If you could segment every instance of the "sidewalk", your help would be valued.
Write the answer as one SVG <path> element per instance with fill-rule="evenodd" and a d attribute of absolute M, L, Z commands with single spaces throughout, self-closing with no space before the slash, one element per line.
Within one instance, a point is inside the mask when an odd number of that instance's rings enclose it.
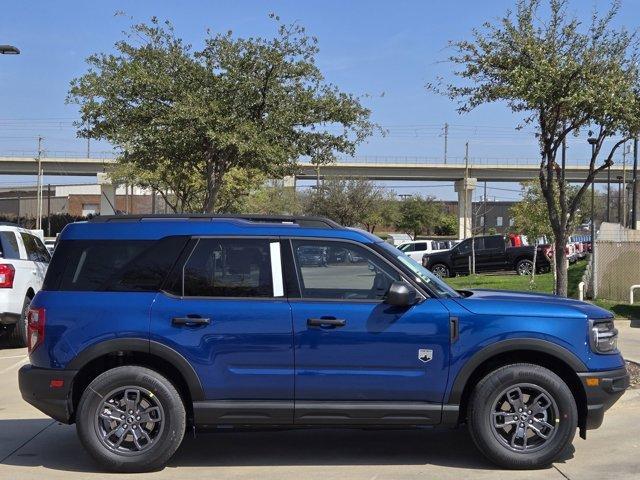
<path fill-rule="evenodd" d="M 617 318 L 615 321 L 615 325 L 619 332 L 618 346 L 624 358 L 626 359 L 640 364 L 640 322 L 621 318 Z"/>

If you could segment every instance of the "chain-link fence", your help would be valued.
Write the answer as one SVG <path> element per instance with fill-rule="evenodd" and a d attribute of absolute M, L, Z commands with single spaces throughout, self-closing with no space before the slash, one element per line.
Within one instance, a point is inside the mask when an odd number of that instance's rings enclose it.
<path fill-rule="evenodd" d="M 602 223 L 595 244 L 595 297 L 600 298 L 628 302 L 630 286 L 640 284 L 640 231 L 623 228 L 620 224 Z"/>

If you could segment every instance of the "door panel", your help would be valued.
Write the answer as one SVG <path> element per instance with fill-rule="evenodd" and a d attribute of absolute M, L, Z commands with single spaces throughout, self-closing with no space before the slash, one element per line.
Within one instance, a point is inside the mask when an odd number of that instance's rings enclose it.
<path fill-rule="evenodd" d="M 293 400 L 293 349 L 291 331 L 291 308 L 285 299 L 252 300 L 240 299 L 212 299 L 182 298 L 160 293 L 154 302 L 151 313 L 151 339 L 164 343 L 179 352 L 193 366 L 203 387 L 206 400 L 262 400 L 266 399 Z M 191 315 L 209 319 L 209 324 L 176 325 L 172 319 L 187 317 Z"/>
<path fill-rule="evenodd" d="M 407 403 L 417 402 L 423 404 L 424 419 L 417 423 L 436 423 L 440 415 L 431 415 L 427 403 L 440 403 L 446 386 L 449 354 L 449 313 L 438 299 L 424 299 L 411 307 L 394 307 L 383 302 L 391 282 L 402 279 L 401 275 L 374 252 L 363 247 L 345 242 L 293 240 L 292 249 L 300 285 L 300 300 L 290 300 L 293 315 L 296 364 L 295 377 L 296 421 L 300 423 L 314 423 L 324 418 L 336 423 L 388 423 L 383 417 L 399 422 L 398 416 L 392 414 L 393 404 L 405 403 L 396 412 L 408 412 L 413 409 Z M 348 258 L 360 258 L 359 264 L 330 263 L 323 267 L 311 267 L 300 264 L 298 256 L 302 248 L 310 246 L 328 250 L 339 248 L 349 251 Z M 372 408 L 360 408 L 364 401 Z M 353 416 L 357 410 L 362 410 L 361 414 Z"/>
<path fill-rule="evenodd" d="M 268 239 L 214 238 L 200 238 L 187 250 L 174 275 L 176 280 L 168 293 L 159 293 L 151 309 L 151 339 L 163 342 L 183 355 L 196 371 L 204 390 L 206 401 L 245 401 L 245 407 L 254 412 L 260 407 L 250 401 L 282 401 L 289 404 L 289 420 L 292 421 L 294 384 L 291 307 L 283 295 L 281 268 L 272 268 L 271 258 L 279 258 L 279 243 Z M 225 418 L 225 404 L 215 403 L 207 406 L 198 405 L 210 411 L 203 418 Z M 250 419 L 236 415 L 235 418 L 243 423 L 253 423 Z M 265 418 L 256 413 L 253 417 L 260 424 Z"/>
<path fill-rule="evenodd" d="M 381 302 L 292 302 L 296 355 L 296 401 L 320 400 L 331 401 L 408 401 L 441 402 L 447 381 L 449 346 L 449 313 L 437 299 L 428 299 L 410 308 L 397 308 Z M 314 318 L 332 318 L 345 320 L 343 327 L 317 327 L 308 325 L 308 320 Z M 419 359 L 419 349 L 432 349 L 432 359 L 425 363 Z"/>

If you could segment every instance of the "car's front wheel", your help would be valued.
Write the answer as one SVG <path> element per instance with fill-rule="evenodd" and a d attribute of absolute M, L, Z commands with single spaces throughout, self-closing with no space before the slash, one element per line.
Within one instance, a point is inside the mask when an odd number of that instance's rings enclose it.
<path fill-rule="evenodd" d="M 468 422 L 471 435 L 477 447 L 493 462 L 503 467 L 515 469 L 528 469 L 541 468 L 549 465 L 570 445 L 576 430 L 578 418 L 576 403 L 570 390 L 564 381 L 554 373 L 542 366 L 531 364 L 512 364 L 500 368 L 490 373 L 479 382 L 473 391 L 468 405 Z"/>
<path fill-rule="evenodd" d="M 171 382 L 156 371 L 138 366 L 122 366 L 106 371 L 94 379 L 84 391 L 78 406 L 76 417 L 77 429 L 82 444 L 100 465 L 112 472 L 143 472 L 156 470 L 163 467 L 179 446 L 184 436 L 186 421 L 185 408 L 180 396 Z"/>

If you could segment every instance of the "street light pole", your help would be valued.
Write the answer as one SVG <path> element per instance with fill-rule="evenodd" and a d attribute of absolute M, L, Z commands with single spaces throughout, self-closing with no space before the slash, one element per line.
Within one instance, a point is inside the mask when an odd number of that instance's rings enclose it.
<path fill-rule="evenodd" d="M 631 229 L 637 229 L 637 174 L 638 152 L 638 138 L 637 135 L 634 139 L 633 163 L 632 184 L 632 208 Z"/>
<path fill-rule="evenodd" d="M 611 175 L 610 164 L 607 168 L 607 194 L 606 215 L 606 221 L 610 223 L 610 187 Z"/>
<path fill-rule="evenodd" d="M 596 288 L 595 272 L 596 266 L 595 259 L 596 255 L 595 232 L 595 179 L 594 177 L 591 187 L 591 223 L 590 227 L 591 241 L 591 274 L 590 278 L 591 282 L 590 288 L 592 297 L 595 298 L 596 294 L 595 290 Z M 591 154 L 593 159 L 597 142 L 597 138 L 589 137 L 588 142 L 591 146 Z"/>

